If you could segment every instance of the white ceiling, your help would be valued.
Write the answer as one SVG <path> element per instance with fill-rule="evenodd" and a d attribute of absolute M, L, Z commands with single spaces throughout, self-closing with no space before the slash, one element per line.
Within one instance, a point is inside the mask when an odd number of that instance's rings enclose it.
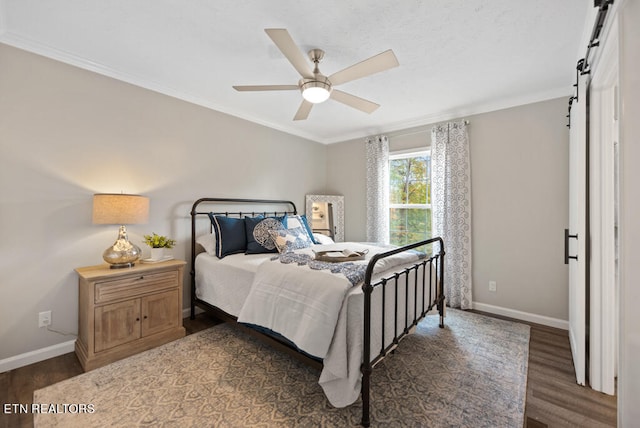
<path fill-rule="evenodd" d="M 294 0 L 0 0 L 0 41 L 30 51 L 319 142 L 330 143 L 567 95 L 571 92 L 584 24 L 590 1 L 578 0 L 408 0 L 396 1 L 370 0 Z M 296 84 L 300 76 L 264 32 L 264 28 L 286 28 L 304 52 L 317 47 L 327 51 L 320 68 L 326 76 L 387 49 L 393 49 L 401 66 L 342 85 L 338 88 L 382 105 L 370 116 L 332 100 L 315 106 L 306 121 L 292 121 L 302 99 L 299 91 L 238 93 L 231 85 Z"/>

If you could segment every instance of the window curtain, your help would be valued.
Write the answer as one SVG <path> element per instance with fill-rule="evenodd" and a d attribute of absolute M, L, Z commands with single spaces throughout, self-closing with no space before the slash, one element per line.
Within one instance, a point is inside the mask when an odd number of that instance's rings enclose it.
<path fill-rule="evenodd" d="M 370 137 L 365 140 L 366 152 L 366 208 L 367 212 L 366 225 L 366 238 L 368 242 L 373 242 L 385 244 L 389 244 L 389 141 L 387 137 L 383 135 Z"/>
<path fill-rule="evenodd" d="M 448 306 L 464 309 L 472 309 L 472 284 L 471 269 L 472 259 L 471 236 L 471 191 L 469 143 L 466 120 L 438 125 L 432 128 L 431 165 L 432 230 L 433 236 L 442 238 L 445 246 L 445 269 L 444 274 L 445 294 Z"/>

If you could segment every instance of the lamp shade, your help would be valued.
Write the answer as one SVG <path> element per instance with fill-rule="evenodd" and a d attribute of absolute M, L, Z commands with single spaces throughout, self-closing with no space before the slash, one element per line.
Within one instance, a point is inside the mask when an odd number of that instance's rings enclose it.
<path fill-rule="evenodd" d="M 95 224 L 114 224 L 119 225 L 148 223 L 149 213 L 149 198 L 144 196 L 127 194 L 95 194 L 93 198 L 93 209 L 92 222 Z"/>

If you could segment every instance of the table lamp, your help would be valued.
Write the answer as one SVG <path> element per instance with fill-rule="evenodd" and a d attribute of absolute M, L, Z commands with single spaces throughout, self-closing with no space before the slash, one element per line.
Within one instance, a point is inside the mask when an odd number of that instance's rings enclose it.
<path fill-rule="evenodd" d="M 148 197 L 138 195 L 124 194 L 104 194 L 95 194 L 93 198 L 93 211 L 92 222 L 95 224 L 109 224 L 120 225 L 118 236 L 113 245 L 106 249 L 103 254 L 103 259 L 109 264 L 111 268 L 119 268 L 132 267 L 141 255 L 141 249 L 137 246 L 128 240 L 125 224 L 142 224 L 148 222 L 149 208 L 149 201 Z"/>

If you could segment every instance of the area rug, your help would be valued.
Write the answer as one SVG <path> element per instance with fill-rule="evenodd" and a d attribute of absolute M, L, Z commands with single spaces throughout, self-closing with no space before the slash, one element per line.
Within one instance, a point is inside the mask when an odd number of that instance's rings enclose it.
<path fill-rule="evenodd" d="M 359 426 L 361 417 L 361 400 L 342 410 L 330 406 L 317 382 L 320 373 L 227 325 L 220 325 L 34 392 L 34 402 L 55 412 L 34 414 L 34 426 L 39 427 L 144 427 L 148 426 L 187 427 L 335 427 Z M 416 333 L 405 338 L 396 351 L 375 367 L 372 378 L 372 427 L 522 427 L 525 406 L 529 337 L 529 326 L 461 311 L 448 310 L 444 329 L 438 328 L 438 316 L 428 316 L 418 327 Z"/>

